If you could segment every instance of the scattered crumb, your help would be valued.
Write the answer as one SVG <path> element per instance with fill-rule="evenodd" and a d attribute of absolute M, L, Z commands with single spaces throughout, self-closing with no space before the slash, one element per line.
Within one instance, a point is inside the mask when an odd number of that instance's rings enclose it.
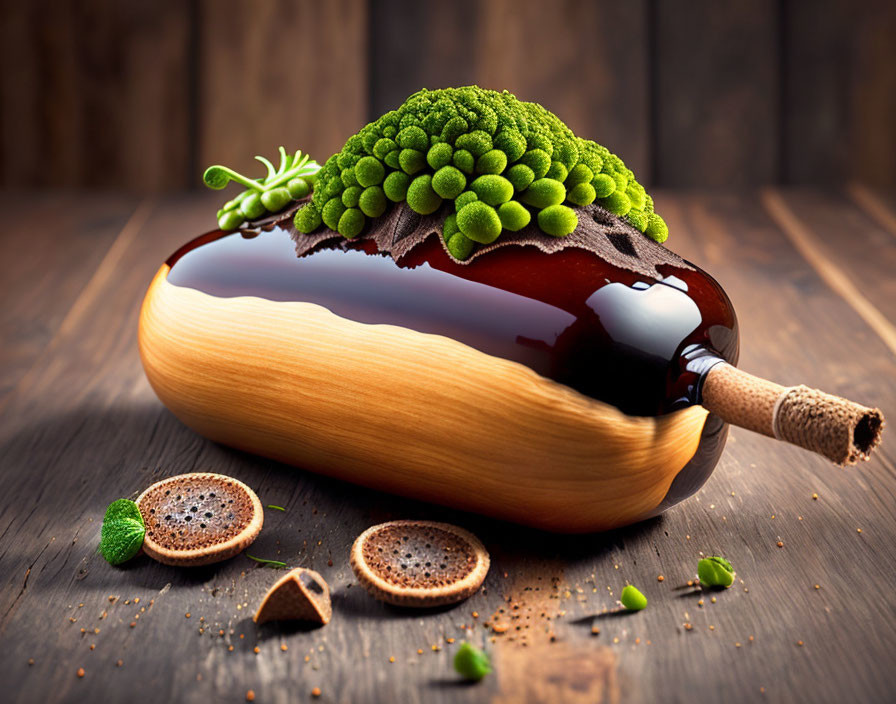
<path fill-rule="evenodd" d="M 130 628 L 135 628 L 137 624 L 136 625 L 136 621 L 133 621 L 129 623 Z"/>
<path fill-rule="evenodd" d="M 798 647 L 802 647 L 804 644 L 802 640 L 798 640 L 796 644 Z"/>
<path fill-rule="evenodd" d="M 477 619 L 479 618 L 479 614 L 477 611 L 473 611 L 472 614 L 472 618 Z"/>
<path fill-rule="evenodd" d="M 228 646 L 228 651 L 232 652 L 234 650 L 234 646 L 232 644 Z"/>
<path fill-rule="evenodd" d="M 445 639 L 448 644 L 452 644 L 455 642 L 455 638 L 451 637 L 448 637 Z"/>
<path fill-rule="evenodd" d="M 255 695 L 254 690 L 251 690 L 251 689 L 247 691 L 246 696 L 246 701 L 249 702 L 253 702 L 255 699 Z"/>
<path fill-rule="evenodd" d="M 122 667 L 123 665 L 123 660 L 119 659 L 118 661 L 117 659 L 116 666 L 118 667 Z"/>
<path fill-rule="evenodd" d="M 507 631 L 509 627 L 505 624 L 494 624 L 491 629 L 496 633 L 503 633 Z"/>
<path fill-rule="evenodd" d="M 600 629 L 597 625 L 592 625 L 591 630 L 591 634 L 596 636 L 600 634 Z"/>
<path fill-rule="evenodd" d="M 812 495 L 812 499 L 817 501 L 819 497 L 817 493 L 813 493 Z"/>
<path fill-rule="evenodd" d="M 91 651 L 95 650 L 95 644 L 90 644 L 89 648 Z"/>
<path fill-rule="evenodd" d="M 315 698 L 317 698 L 321 696 L 321 689 L 318 687 L 314 687 L 311 691 L 311 696 Z"/>
<path fill-rule="evenodd" d="M 661 574 L 657 576 L 657 581 L 659 582 L 663 582 L 664 580 L 664 576 Z"/>
<path fill-rule="evenodd" d="M 683 625 L 686 631 L 691 631 L 693 627 L 691 623 L 687 622 L 689 623 L 684 623 Z"/>
<path fill-rule="evenodd" d="M 714 604 L 714 603 L 718 602 L 717 601 L 716 597 L 712 596 L 710 601 Z"/>
<path fill-rule="evenodd" d="M 33 666 L 35 662 L 34 658 L 30 658 L 28 661 L 28 665 L 31 666 Z"/>
<path fill-rule="evenodd" d="M 814 587 L 815 590 L 820 590 L 820 588 L 821 588 L 819 584 L 815 584 Z"/>
<path fill-rule="evenodd" d="M 857 528 L 857 533 L 862 533 L 862 529 L 861 528 Z"/>
<path fill-rule="evenodd" d="M 417 652 L 418 655 L 422 655 L 423 654 L 423 650 L 422 649 L 418 649 Z"/>
<path fill-rule="evenodd" d="M 708 627 L 710 631 L 714 631 L 715 630 L 715 626 L 713 625 L 709 625 Z"/>
<path fill-rule="evenodd" d="M 776 542 L 777 547 L 782 548 L 784 547 L 784 543 L 780 540 Z"/>
<path fill-rule="evenodd" d="M 76 673 L 78 678 L 82 678 L 85 676 L 85 672 L 84 668 L 78 668 L 77 672 Z"/>
<path fill-rule="evenodd" d="M 186 612 L 184 617 L 188 619 L 191 618 L 191 614 L 190 612 Z"/>
<path fill-rule="evenodd" d="M 253 651 L 255 654 L 259 654 L 260 652 L 260 648 L 257 646 L 256 645 L 253 649 Z"/>
<path fill-rule="evenodd" d="M 394 663 L 395 662 L 395 658 L 394 656 L 390 656 L 388 660 L 390 663 Z"/>
<path fill-rule="evenodd" d="M 286 643 L 282 643 L 280 647 L 281 651 L 285 652 L 288 650 L 288 646 Z"/>

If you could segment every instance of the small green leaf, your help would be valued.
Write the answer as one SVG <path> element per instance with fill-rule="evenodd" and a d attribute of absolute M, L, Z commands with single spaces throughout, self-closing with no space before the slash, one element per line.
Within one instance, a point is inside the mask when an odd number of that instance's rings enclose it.
<path fill-rule="evenodd" d="M 702 585 L 714 587 L 730 587 L 733 582 L 735 573 L 730 562 L 724 558 L 716 556 L 712 556 L 707 558 L 701 559 L 698 563 L 698 577 Z"/>
<path fill-rule="evenodd" d="M 271 560 L 260 558 L 255 557 L 246 553 L 244 553 L 246 557 L 265 566 L 268 566 L 276 568 L 284 568 L 287 566 L 284 562 L 275 560 Z"/>
<path fill-rule="evenodd" d="M 118 565 L 134 557 L 140 550 L 144 541 L 145 531 L 144 521 L 136 504 L 132 501 L 125 499 L 119 499 L 108 506 L 103 521 L 99 550 L 102 555 L 110 564 Z"/>
<path fill-rule="evenodd" d="M 632 585 L 627 585 L 623 588 L 620 599 L 622 604 L 627 610 L 634 611 L 643 610 L 647 605 L 647 599 L 637 588 Z"/>
<path fill-rule="evenodd" d="M 492 671 L 491 663 L 487 654 L 472 645 L 468 642 L 463 642 L 460 646 L 454 658 L 454 667 L 456 671 L 466 679 L 474 681 L 479 681 Z"/>

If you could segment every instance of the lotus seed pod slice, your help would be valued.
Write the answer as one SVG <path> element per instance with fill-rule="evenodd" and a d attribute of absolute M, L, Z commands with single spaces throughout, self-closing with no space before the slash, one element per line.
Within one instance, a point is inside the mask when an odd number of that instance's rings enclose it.
<path fill-rule="evenodd" d="M 470 239 L 483 244 L 491 243 L 498 238 L 502 229 L 502 225 L 496 210 L 485 202 L 477 201 L 464 206 L 457 214 L 457 224 L 463 234 Z"/>

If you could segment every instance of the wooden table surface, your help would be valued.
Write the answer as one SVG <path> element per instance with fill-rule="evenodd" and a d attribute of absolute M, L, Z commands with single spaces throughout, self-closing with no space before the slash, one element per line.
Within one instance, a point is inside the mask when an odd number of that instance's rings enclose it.
<path fill-rule="evenodd" d="M 250 688 L 258 702 L 305 702 L 317 686 L 324 702 L 502 702 L 807 701 L 891 702 L 896 696 L 896 439 L 888 436 L 872 462 L 844 470 L 793 447 L 734 428 L 722 461 L 702 491 L 662 517 L 612 533 L 574 537 L 548 535 L 365 490 L 212 444 L 181 425 L 156 399 L 142 372 L 136 345 L 136 321 L 142 295 L 159 263 L 179 245 L 212 225 L 218 199 L 204 194 L 143 201 L 123 196 L 5 193 L 0 206 L 9 216 L 0 236 L 4 267 L 0 289 L 0 670 L 4 701 L 244 701 Z M 778 190 L 744 194 L 660 193 L 656 203 L 672 229 L 668 246 L 714 274 L 738 310 L 742 335 L 741 368 L 787 384 L 806 383 L 896 413 L 896 196 L 855 187 L 840 191 Z M 279 573 L 240 556 L 213 567 L 189 570 L 167 567 L 142 556 L 122 568 L 112 568 L 96 553 L 103 510 L 112 499 L 132 495 L 160 477 L 206 469 L 238 477 L 286 512 L 270 511 L 253 554 L 319 570 L 331 585 L 335 616 L 325 628 L 254 627 L 250 614 Z M 395 609 L 373 601 L 357 584 L 347 563 L 350 544 L 364 528 L 383 519 L 425 516 L 455 522 L 476 531 L 493 554 L 484 590 L 456 608 L 420 612 Z M 701 593 L 685 587 L 702 553 L 726 555 L 738 570 L 735 586 L 720 593 Z M 497 672 L 476 686 L 459 684 L 450 661 L 464 637 L 490 649 Z M 609 616 L 626 581 L 639 585 L 651 603 L 643 613 Z M 497 636 L 486 625 L 496 615 L 514 626 Z"/>

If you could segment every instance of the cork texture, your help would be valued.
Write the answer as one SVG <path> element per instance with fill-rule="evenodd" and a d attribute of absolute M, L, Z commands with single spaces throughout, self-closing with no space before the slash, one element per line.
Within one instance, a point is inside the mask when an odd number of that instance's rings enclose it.
<path fill-rule="evenodd" d="M 879 444 L 884 424 L 884 418 L 880 410 L 869 408 L 843 398 L 801 385 L 787 388 L 773 382 L 756 377 L 727 364 L 718 364 L 708 373 L 703 389 L 703 406 L 731 424 L 791 443 L 822 455 L 838 465 L 849 465 L 869 458 L 872 451 Z"/>

